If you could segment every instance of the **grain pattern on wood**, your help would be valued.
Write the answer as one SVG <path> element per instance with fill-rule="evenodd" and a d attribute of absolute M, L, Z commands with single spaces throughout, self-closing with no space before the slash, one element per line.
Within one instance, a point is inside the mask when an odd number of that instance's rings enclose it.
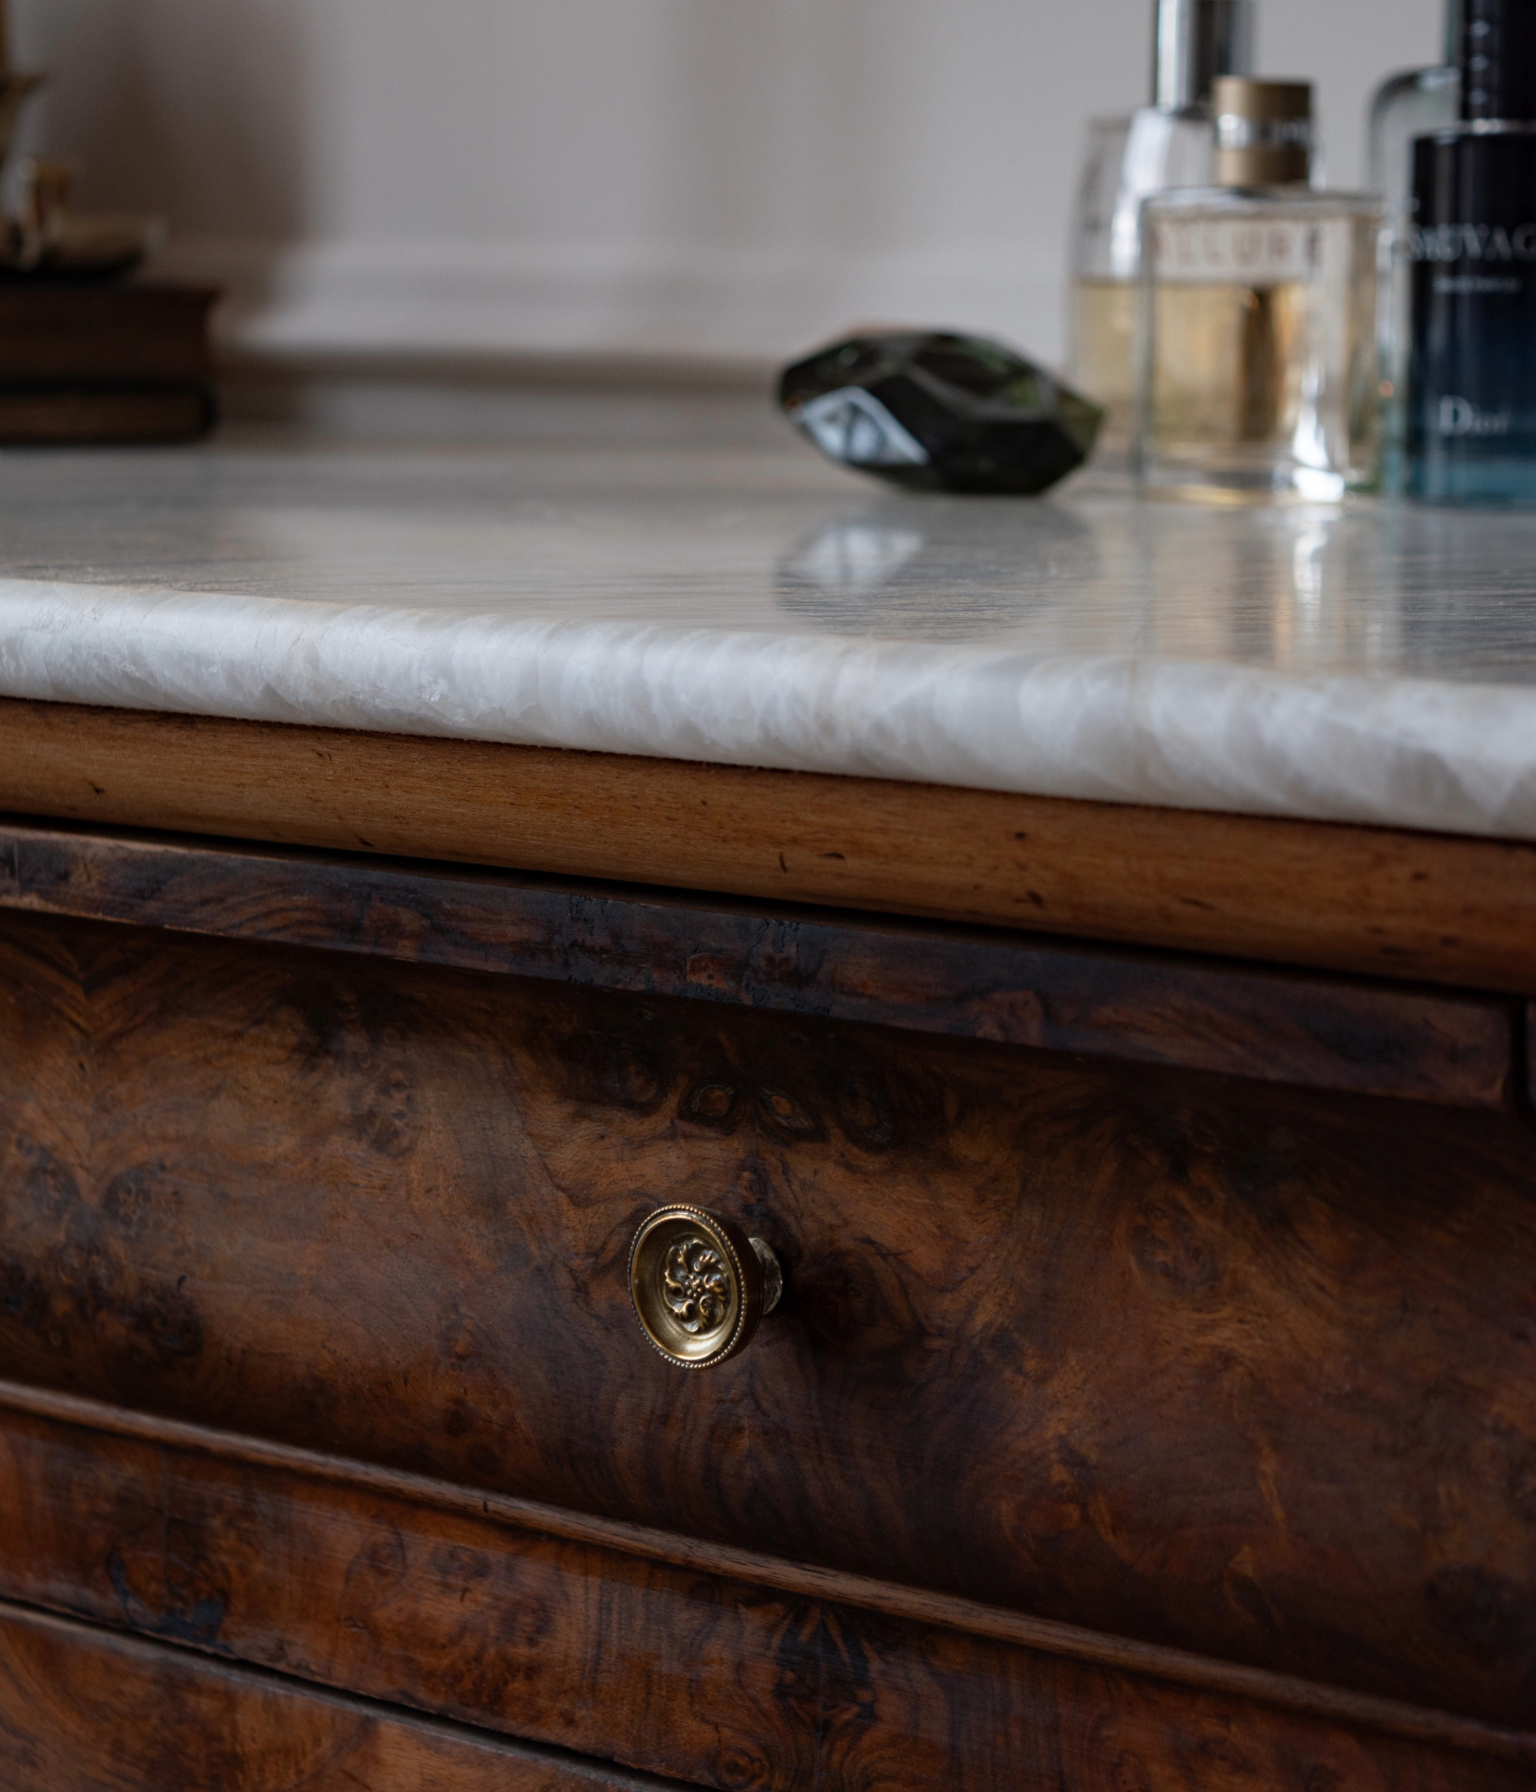
<path fill-rule="evenodd" d="M 672 1783 L 580 1760 L 316 1688 L 275 1674 L 239 1667 L 0 1602 L 0 1780 L 9 1792 L 584 1792 L 682 1792 Z"/>
<path fill-rule="evenodd" d="M 244 1465 L 366 1497 L 402 1501 L 414 1511 L 472 1518 L 653 1563 L 939 1629 L 960 1632 L 1067 1660 L 1282 1709 L 1310 1717 L 1510 1759 L 1527 1759 L 1536 1744 L 1527 1732 L 1512 1732 L 1446 1713 L 1040 1618 L 971 1600 L 672 1533 L 349 1459 L 265 1438 L 197 1425 L 19 1383 L 0 1381 L 0 1410 L 65 1430 L 79 1444 L 79 1432 L 174 1449 L 190 1459 L 214 1459 L 228 1468 Z"/>
<path fill-rule="evenodd" d="M 649 996 L 671 996 L 1285 1082 L 1470 1106 L 1502 1107 L 1510 1093 L 1516 1021 L 1514 1005 L 1374 983 L 1021 941 L 1013 934 L 781 910 L 770 914 L 629 889 L 440 869 L 395 860 L 266 852 L 153 837 L 103 835 L 0 823 L 0 906 L 360 954 L 489 973 L 530 976 Z"/>
<path fill-rule="evenodd" d="M 979 1599 L 1055 1619 L 1507 1723 L 1525 1722 L 1536 1659 L 1536 1232 L 1536 1146 L 1514 1118 L 1273 1088 L 775 1015 L 14 914 L 0 922 L 0 1341 L 9 1377 L 661 1528 Z M 781 1252 L 791 1292 L 745 1357 L 700 1377 L 679 1377 L 644 1346 L 626 1295 L 626 1246 L 647 1209 L 681 1198 L 729 1211 Z"/>
<path fill-rule="evenodd" d="M 1392 1792 L 1491 1792 L 1527 1784 L 1536 1767 L 1536 1736 L 1445 1724 L 1438 1736 L 1411 1711 L 1402 1726 L 1310 1713 L 941 1628 L 650 1561 L 330 1482 L 8 1413 L 0 1418 L 0 1489 L 12 1518 L 0 1543 L 0 1591 L 186 1645 L 710 1786 L 780 1792 L 927 1791 L 952 1784 L 974 1792 L 1095 1792 L 1221 1784 Z"/>
<path fill-rule="evenodd" d="M 348 850 L 362 850 L 854 908 L 1536 994 L 1536 846 L 1405 832 L 1057 800 L 891 782 L 5 700 L 0 702 L 0 811 Z"/>

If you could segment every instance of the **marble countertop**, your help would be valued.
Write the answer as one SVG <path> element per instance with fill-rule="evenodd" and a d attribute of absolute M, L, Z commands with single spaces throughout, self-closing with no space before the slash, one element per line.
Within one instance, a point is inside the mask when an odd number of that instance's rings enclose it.
<path fill-rule="evenodd" d="M 749 448 L 379 450 L 271 445 L 144 453 L 0 455 L 0 695 L 615 751 L 1110 800 L 1369 822 L 1536 840 L 1536 516 L 1436 512 L 1376 503 L 1228 510 L 1141 500 L 1089 474 L 1042 501 L 993 501 L 889 496 L 787 445 L 783 453 Z"/>

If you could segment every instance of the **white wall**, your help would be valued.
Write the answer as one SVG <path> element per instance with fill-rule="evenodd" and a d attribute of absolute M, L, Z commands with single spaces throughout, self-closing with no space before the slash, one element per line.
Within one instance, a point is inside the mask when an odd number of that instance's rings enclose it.
<path fill-rule="evenodd" d="M 12 0 L 17 60 L 55 72 L 25 129 L 26 145 L 81 159 L 83 200 L 167 216 L 173 267 L 230 279 L 242 294 L 237 326 L 248 341 L 308 350 L 354 347 L 777 358 L 852 320 L 919 319 L 993 328 L 1056 355 L 1067 221 L 1085 117 L 1139 102 L 1148 74 L 1151 0 Z M 1440 0 L 1260 0 L 1262 70 L 1318 79 L 1334 180 L 1358 177 L 1364 97 L 1384 69 L 1437 59 Z"/>

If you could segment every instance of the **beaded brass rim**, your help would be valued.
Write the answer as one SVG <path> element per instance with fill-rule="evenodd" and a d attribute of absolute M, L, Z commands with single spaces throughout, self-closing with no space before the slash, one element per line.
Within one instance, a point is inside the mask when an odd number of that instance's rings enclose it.
<path fill-rule="evenodd" d="M 649 1343 L 673 1366 L 695 1370 L 713 1367 L 734 1357 L 749 1344 L 761 1320 L 777 1303 L 782 1283 L 777 1259 L 763 1240 L 749 1239 L 735 1221 L 685 1203 L 653 1211 L 639 1227 L 629 1253 L 629 1278 L 632 1303 Z"/>

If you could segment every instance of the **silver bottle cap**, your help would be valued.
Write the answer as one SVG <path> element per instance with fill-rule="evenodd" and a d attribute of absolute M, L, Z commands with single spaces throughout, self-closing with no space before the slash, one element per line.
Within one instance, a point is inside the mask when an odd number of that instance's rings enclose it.
<path fill-rule="evenodd" d="M 1224 75 L 1244 75 L 1252 72 L 1254 29 L 1252 0 L 1159 0 L 1156 9 L 1153 98 L 1158 109 L 1179 111 L 1208 106 L 1216 79 Z"/>

